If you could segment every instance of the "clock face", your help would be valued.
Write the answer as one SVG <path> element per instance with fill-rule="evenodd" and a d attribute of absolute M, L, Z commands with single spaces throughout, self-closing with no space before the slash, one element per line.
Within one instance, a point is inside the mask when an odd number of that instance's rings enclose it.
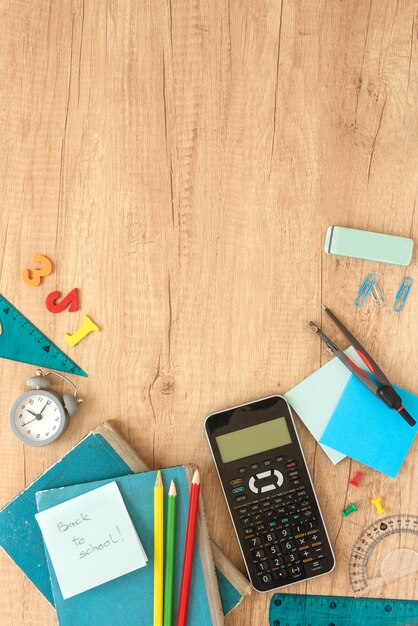
<path fill-rule="evenodd" d="M 66 418 L 64 410 L 61 404 L 54 394 L 44 390 L 34 390 L 22 394 L 15 402 L 11 409 L 10 418 L 12 429 L 19 439 L 31 445 L 45 445 L 56 439 L 64 429 Z"/>

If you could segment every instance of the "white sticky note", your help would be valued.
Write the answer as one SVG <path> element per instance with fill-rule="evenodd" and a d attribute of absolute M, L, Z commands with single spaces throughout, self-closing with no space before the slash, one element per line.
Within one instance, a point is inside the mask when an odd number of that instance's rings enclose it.
<path fill-rule="evenodd" d="M 66 599 L 145 566 L 148 560 L 127 510 L 116 482 L 111 482 L 101 487 L 67 501 L 35 515 L 39 525 L 59 583 L 63 598 Z"/>

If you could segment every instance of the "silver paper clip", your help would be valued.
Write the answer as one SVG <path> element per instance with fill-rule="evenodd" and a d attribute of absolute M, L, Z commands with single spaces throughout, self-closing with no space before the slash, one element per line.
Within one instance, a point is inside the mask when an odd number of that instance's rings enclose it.
<path fill-rule="evenodd" d="M 359 289 L 358 293 L 354 301 L 354 307 L 360 308 L 363 304 L 368 294 L 376 282 L 376 278 L 375 274 L 369 273 L 365 278 L 362 284 Z"/>
<path fill-rule="evenodd" d="M 382 289 L 379 283 L 376 281 L 372 287 L 371 291 L 371 295 L 373 300 L 376 305 L 380 307 L 384 307 L 386 304 L 386 300 Z"/>
<path fill-rule="evenodd" d="M 403 308 L 413 282 L 411 277 L 405 277 L 402 282 L 397 292 L 395 299 L 394 307 L 393 308 L 395 312 L 400 312 Z"/>

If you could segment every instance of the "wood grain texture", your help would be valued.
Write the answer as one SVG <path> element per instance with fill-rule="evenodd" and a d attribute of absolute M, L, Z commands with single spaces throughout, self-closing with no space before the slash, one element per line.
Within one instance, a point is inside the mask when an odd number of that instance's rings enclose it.
<path fill-rule="evenodd" d="M 67 351 L 91 376 L 78 382 L 85 404 L 60 441 L 42 450 L 24 448 L 14 439 L 7 424 L 8 407 L 32 371 L 29 366 L 0 360 L 1 454 L 0 505 L 8 501 L 99 423 L 110 417 L 151 466 L 162 466 L 191 461 L 199 462 L 209 527 L 214 538 L 239 567 L 243 566 L 201 427 L 208 412 L 269 394 L 285 391 L 328 359 L 317 339 L 305 331 L 308 318 L 323 322 L 320 305 L 323 300 L 339 314 L 395 382 L 417 392 L 417 293 L 414 287 L 402 315 L 366 305 L 358 312 L 351 303 L 365 273 L 376 270 L 390 303 L 406 270 L 323 255 L 325 228 L 334 223 L 418 238 L 418 218 L 415 212 L 417 183 L 417 3 L 413 0 L 360 0 L 349 2 L 318 0 L 95 0 L 2 0 L 0 7 L 0 224 L 1 292 L 64 349 L 63 332 L 76 330 L 85 311 L 103 330 Z M 374 518 L 370 494 L 381 495 L 388 513 L 417 512 L 418 448 L 415 443 L 396 481 L 345 460 L 334 469 L 298 419 L 297 424 L 337 556 L 337 568 L 328 576 L 292 587 L 292 592 L 350 594 L 346 563 L 355 538 Z M 0 622 L 12 626 L 55 624 L 55 612 L 3 553 L 0 557 Z M 226 625 L 266 624 L 270 595 L 255 594 L 226 619 Z M 56 263 L 55 273 L 34 290 L 20 281 L 20 272 L 37 252 L 49 255 Z M 65 294 L 75 286 L 80 288 L 80 312 L 51 315 L 44 306 L 45 296 L 56 288 Z M 340 511 L 350 500 L 346 481 L 357 468 L 366 472 L 365 487 L 357 496 L 361 511 L 343 520 Z M 388 597 L 413 598 L 416 577 L 392 583 L 384 592 Z M 406 273 L 416 279 L 416 256 Z"/>

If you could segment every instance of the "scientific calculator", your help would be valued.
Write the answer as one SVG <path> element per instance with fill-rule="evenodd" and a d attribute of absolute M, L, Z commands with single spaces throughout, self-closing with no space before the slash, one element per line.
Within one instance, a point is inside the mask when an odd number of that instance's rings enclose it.
<path fill-rule="evenodd" d="M 240 547 L 252 585 L 258 591 L 264 592 L 328 573 L 334 568 L 335 560 L 323 519 L 294 424 L 290 408 L 282 396 L 272 396 L 209 415 L 205 421 L 206 433 Z"/>

